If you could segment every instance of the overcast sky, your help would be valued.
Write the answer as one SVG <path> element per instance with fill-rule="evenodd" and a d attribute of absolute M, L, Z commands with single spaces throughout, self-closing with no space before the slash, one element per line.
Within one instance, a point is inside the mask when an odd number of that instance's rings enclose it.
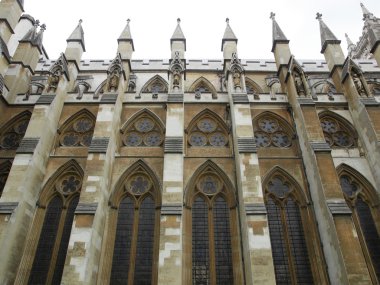
<path fill-rule="evenodd" d="M 170 57 L 170 39 L 176 26 L 176 19 L 181 17 L 181 26 L 187 41 L 186 59 L 222 59 L 221 42 L 225 27 L 226 16 L 230 19 L 230 25 L 238 39 L 238 53 L 240 58 L 249 59 L 272 59 L 272 24 L 269 16 L 271 11 L 276 12 L 276 20 L 289 40 L 292 53 L 299 59 L 322 59 L 318 21 L 315 18 L 316 11 L 322 13 L 325 22 L 342 43 L 345 54 L 347 45 L 344 35 L 346 31 L 355 44 L 358 40 L 363 28 L 362 13 L 359 0 L 320 0 L 316 1 L 306 0 L 266 0 L 262 1 L 248 0 L 181 0 L 108 0 L 104 1 L 92 0 L 24 0 L 24 11 L 48 26 L 44 36 L 44 45 L 50 58 L 55 59 L 65 50 L 67 38 L 76 26 L 79 19 L 83 19 L 82 25 L 84 29 L 86 50 L 82 59 L 113 59 L 117 49 L 117 39 L 125 26 L 127 18 L 131 19 L 130 25 L 135 48 L 134 59 L 161 59 Z M 380 0 L 365 0 L 364 4 L 371 12 L 380 18 Z"/>

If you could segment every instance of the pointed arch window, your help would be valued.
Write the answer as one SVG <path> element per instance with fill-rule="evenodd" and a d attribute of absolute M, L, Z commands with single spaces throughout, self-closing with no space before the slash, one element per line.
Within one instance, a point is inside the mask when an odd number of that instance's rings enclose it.
<path fill-rule="evenodd" d="M 200 77 L 193 83 L 189 89 L 189 92 L 194 92 L 196 96 L 196 98 L 200 99 L 202 93 L 210 93 L 212 94 L 212 98 L 215 99 L 217 98 L 217 92 L 215 88 L 210 81 L 203 77 Z"/>
<path fill-rule="evenodd" d="M 88 147 L 91 143 L 92 138 L 94 130 L 95 122 L 95 118 L 93 114 L 85 110 L 79 113 L 72 118 L 62 126 L 60 130 L 58 130 L 59 134 L 60 132 L 59 141 L 60 146 L 71 147 Z"/>
<path fill-rule="evenodd" d="M 274 174 L 265 187 L 265 198 L 268 215 L 268 220 L 274 265 L 275 269 L 275 275 L 277 284 L 313 284 L 313 278 L 310 264 L 308 251 L 304 233 L 304 227 L 302 221 L 300 206 L 295 194 L 295 188 L 289 180 L 285 176 Z"/>
<path fill-rule="evenodd" d="M 255 140 L 257 147 L 273 147 L 286 148 L 292 146 L 292 141 L 293 133 L 290 127 L 280 120 L 274 116 L 267 114 L 262 116 L 254 121 L 254 132 Z"/>
<path fill-rule="evenodd" d="M 239 251 L 239 246 L 236 237 L 236 232 L 234 228 L 236 224 L 236 204 L 235 200 L 223 179 L 218 175 L 212 167 L 206 167 L 198 176 L 196 173 L 197 178 L 193 189 L 186 199 L 191 221 L 191 268 L 192 284 L 238 284 L 240 268 Z"/>
<path fill-rule="evenodd" d="M 338 119 L 328 115 L 320 116 L 320 124 L 322 128 L 326 141 L 331 147 L 336 148 L 348 148 L 357 146 L 357 137 L 354 128 L 345 123 Z"/>
<path fill-rule="evenodd" d="M 3 191 L 7 180 L 8 178 L 12 163 L 11 161 L 6 161 L 0 164 L 0 198 L 1 196 Z"/>
<path fill-rule="evenodd" d="M 133 147 L 157 147 L 162 146 L 164 138 L 164 129 L 163 125 L 158 118 L 154 114 L 149 111 L 144 111 L 133 118 L 128 122 L 126 126 L 122 128 L 122 141 L 124 146 Z"/>
<path fill-rule="evenodd" d="M 167 93 L 168 91 L 168 83 L 161 77 L 162 76 L 156 75 L 147 82 L 142 89 L 142 93 L 150 93 L 154 94 L 163 93 Z"/>
<path fill-rule="evenodd" d="M 123 184 L 120 194 L 117 210 L 116 229 L 113 252 L 110 284 L 150 284 L 154 283 L 156 271 L 154 264 L 156 264 L 155 258 L 158 244 L 158 235 L 159 202 L 157 185 L 143 167 L 140 166 L 128 176 Z"/>
<path fill-rule="evenodd" d="M 22 139 L 24 136 L 30 120 L 31 114 L 28 112 L 24 112 L 14 118 L 4 126 L 0 132 L 0 149 L 9 150 L 13 150 L 18 148 Z"/>
<path fill-rule="evenodd" d="M 62 175 L 51 185 L 52 189 L 44 193 L 39 202 L 40 207 L 35 218 L 35 227 L 39 227 L 42 224 L 29 277 L 28 284 L 60 284 L 63 272 L 74 215 L 75 210 L 79 201 L 79 194 L 82 182 L 82 176 L 71 169 L 62 170 Z"/>
<path fill-rule="evenodd" d="M 374 284 L 378 284 L 380 281 L 380 234 L 379 230 L 380 226 L 378 222 L 380 215 L 378 206 L 379 204 L 374 190 L 371 186 L 369 182 L 359 175 L 353 175 L 353 171 L 346 171 L 342 170 L 340 174 L 340 184 L 346 200 L 353 213 L 353 220 L 358 233 L 359 237 L 371 276 Z"/>
<path fill-rule="evenodd" d="M 194 147 L 229 147 L 229 135 L 226 127 L 224 123 L 220 119 L 215 117 L 210 112 L 206 112 L 202 115 L 197 117 L 190 123 L 188 133 L 188 142 L 189 146 Z"/>

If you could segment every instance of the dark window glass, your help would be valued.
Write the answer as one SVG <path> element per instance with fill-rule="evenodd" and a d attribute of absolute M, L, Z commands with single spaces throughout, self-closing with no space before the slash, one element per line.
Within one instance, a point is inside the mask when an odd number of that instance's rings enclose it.
<path fill-rule="evenodd" d="M 121 202 L 118 210 L 118 214 L 116 236 L 114 248 L 113 260 L 112 267 L 110 284 L 127 284 L 128 280 L 128 276 L 130 260 L 130 254 L 132 235 L 133 231 L 134 211 L 134 203 L 130 197 L 126 197 Z"/>
<path fill-rule="evenodd" d="M 232 258 L 231 247 L 230 232 L 229 213 L 229 209 L 226 202 L 222 197 L 218 197 L 215 201 L 213 210 L 214 220 L 214 241 L 216 273 L 216 284 L 221 285 L 228 285 L 233 284 L 233 277 Z"/>
<path fill-rule="evenodd" d="M 79 201 L 79 196 L 76 196 L 71 202 L 67 210 L 63 231 L 60 243 L 59 250 L 56 263 L 53 277 L 52 284 L 60 284 L 63 272 L 67 251 L 73 220 L 76 207 Z"/>
<path fill-rule="evenodd" d="M 273 259 L 275 270 L 276 283 L 279 285 L 286 284 L 284 285 L 291 284 L 291 279 L 289 267 L 289 260 L 285 242 L 284 237 L 284 230 L 281 217 L 281 211 L 280 207 L 276 205 L 274 201 L 270 197 L 266 205 L 268 214 L 268 220 Z"/>
<path fill-rule="evenodd" d="M 310 266 L 306 243 L 305 241 L 301 218 L 298 205 L 291 199 L 288 198 L 286 208 L 286 219 L 290 245 L 291 249 L 291 253 L 293 257 L 294 267 L 296 271 L 297 284 L 313 284 L 313 280 Z"/>
<path fill-rule="evenodd" d="M 29 279 L 28 284 L 45 284 L 53 251 L 62 210 L 62 200 L 56 195 L 50 202 L 47 208 L 44 221 L 39 240 L 31 272 Z"/>
<path fill-rule="evenodd" d="M 152 271 L 153 251 L 154 237 L 155 215 L 155 204 L 153 199 L 149 196 L 144 199 L 140 207 L 139 212 L 139 220 L 137 240 L 137 248 L 135 261 L 134 280 L 134 284 L 139 285 L 150 285 L 152 278 Z"/>
<path fill-rule="evenodd" d="M 204 200 L 200 197 L 197 197 L 193 203 L 192 212 L 192 276 L 193 284 L 202 285 L 206 285 L 210 284 L 209 251 L 209 242 L 208 219 L 208 207 Z"/>
<path fill-rule="evenodd" d="M 380 280 L 380 238 L 375 225 L 369 206 L 359 197 L 358 198 L 356 203 L 356 207 L 359 218 L 360 224 L 366 243 L 372 262 L 378 280 Z"/>

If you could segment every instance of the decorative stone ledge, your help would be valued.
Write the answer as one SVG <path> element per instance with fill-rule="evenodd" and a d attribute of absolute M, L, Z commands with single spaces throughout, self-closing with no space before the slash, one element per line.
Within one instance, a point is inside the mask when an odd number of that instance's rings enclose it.
<path fill-rule="evenodd" d="M 105 153 L 107 150 L 109 141 L 109 137 L 93 137 L 88 151 L 90 152 L 88 153 Z"/>
<path fill-rule="evenodd" d="M 310 142 L 311 146 L 313 150 L 313 151 L 318 152 L 331 152 L 331 149 L 329 144 L 325 142 Z"/>
<path fill-rule="evenodd" d="M 245 93 L 241 94 L 232 94 L 232 97 L 233 103 L 249 103 L 249 100 L 247 94 L 243 94 Z"/>
<path fill-rule="evenodd" d="M 167 137 L 166 139 L 165 137 L 164 152 L 167 153 L 182 153 L 183 151 L 183 138 L 181 137 Z"/>
<path fill-rule="evenodd" d="M 315 103 L 312 98 L 298 97 L 297 99 L 298 101 L 301 106 L 303 105 L 307 105 L 314 106 L 315 104 Z"/>
<path fill-rule="evenodd" d="M 374 97 L 361 97 L 360 100 L 365 106 L 378 106 L 380 105 L 379 102 L 378 103 Z"/>
<path fill-rule="evenodd" d="M 238 149 L 239 153 L 256 153 L 257 151 L 257 147 L 255 143 L 255 139 L 252 137 L 249 137 L 245 138 L 238 138 Z"/>
<path fill-rule="evenodd" d="M 79 203 L 76 208 L 75 213 L 76 214 L 90 214 L 94 215 L 97 209 L 98 203 Z"/>
<path fill-rule="evenodd" d="M 266 215 L 267 213 L 267 211 L 264 203 L 255 203 L 251 204 L 245 204 L 245 207 L 246 215 Z"/>
<path fill-rule="evenodd" d="M 170 103 L 183 103 L 184 99 L 184 95 L 182 94 L 168 94 L 167 102 Z"/>
<path fill-rule="evenodd" d="M 55 97 L 55 95 L 41 95 L 38 100 L 37 100 L 35 104 L 38 105 L 50 105 L 54 99 Z"/>
<path fill-rule="evenodd" d="M 0 205 L 0 214 L 12 214 L 17 207 L 18 206 L 18 202 L 1 202 Z"/>
<path fill-rule="evenodd" d="M 161 215 L 182 215 L 182 204 L 165 204 L 161 206 Z"/>
<path fill-rule="evenodd" d="M 24 137 L 21 141 L 19 146 L 17 150 L 16 149 L 16 153 L 21 154 L 33 154 L 36 147 L 39 141 L 39 138 L 28 138 Z"/>
<path fill-rule="evenodd" d="M 119 94 L 104 94 L 101 96 L 100 103 L 101 104 L 114 104 L 116 102 L 118 95 Z"/>
<path fill-rule="evenodd" d="M 347 203 L 343 200 L 327 200 L 327 205 L 332 215 L 351 215 L 352 213 L 351 209 L 348 207 Z"/>

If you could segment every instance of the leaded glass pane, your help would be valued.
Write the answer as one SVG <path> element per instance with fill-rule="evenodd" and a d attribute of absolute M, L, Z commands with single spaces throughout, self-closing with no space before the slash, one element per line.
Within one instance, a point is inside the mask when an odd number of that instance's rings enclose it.
<path fill-rule="evenodd" d="M 360 226 L 364 236 L 367 248 L 372 261 L 373 266 L 378 280 L 380 280 L 380 238 L 370 209 L 367 203 L 360 198 L 359 196 L 356 203 L 356 207 L 360 222 Z"/>
<path fill-rule="evenodd" d="M 337 129 L 339 128 L 337 123 L 335 121 L 325 118 L 327 119 L 321 119 L 321 121 L 320 123 L 322 128 L 324 132 L 330 133 L 334 133 L 339 130 Z"/>
<path fill-rule="evenodd" d="M 116 234 L 113 256 L 110 284 L 128 284 L 128 277 L 130 262 L 130 256 L 132 236 L 133 232 L 134 212 L 134 203 L 130 197 L 125 197 L 121 202 L 118 210 L 118 214 Z"/>
<path fill-rule="evenodd" d="M 93 121 L 87 118 L 81 118 L 74 123 L 73 128 L 75 131 L 83 133 L 84 132 L 86 132 L 92 129 L 93 125 Z"/>
<path fill-rule="evenodd" d="M 80 179 L 76 176 L 72 175 L 68 176 L 67 176 L 62 180 L 60 190 L 61 188 L 61 192 L 65 195 L 67 195 L 76 191 L 78 191 L 81 183 Z"/>
<path fill-rule="evenodd" d="M 232 264 L 231 241 L 230 227 L 229 218 L 229 208 L 226 202 L 222 197 L 218 197 L 215 201 L 213 209 L 214 227 L 214 240 L 215 258 L 216 284 L 221 285 L 228 285 L 233 284 L 233 268 Z"/>
<path fill-rule="evenodd" d="M 269 118 L 264 118 L 259 120 L 258 124 L 261 130 L 262 130 L 265 132 L 272 133 L 276 131 L 279 127 L 279 125 L 277 121 L 273 119 Z"/>
<path fill-rule="evenodd" d="M 280 198 L 283 198 L 290 190 L 289 186 L 283 183 L 283 182 L 280 178 L 276 177 L 270 181 L 270 182 L 268 186 L 268 190 L 273 193 Z"/>
<path fill-rule="evenodd" d="M 146 192 L 150 189 L 151 185 L 150 181 L 148 179 L 145 175 L 135 175 L 137 176 L 133 176 L 128 183 L 130 192 L 136 195 L 140 195 Z"/>
<path fill-rule="evenodd" d="M 24 120 L 22 121 L 17 123 L 14 127 L 15 132 L 21 135 L 24 135 L 26 131 L 29 121 L 30 120 Z"/>
<path fill-rule="evenodd" d="M 155 204 L 153 199 L 149 195 L 142 203 L 139 210 L 139 219 L 137 240 L 134 276 L 134 285 L 151 285 L 152 281 L 153 250 L 154 239 L 155 217 Z"/>
<path fill-rule="evenodd" d="M 154 121 L 149 118 L 142 118 L 138 120 L 137 120 L 135 124 L 134 123 L 136 130 L 137 130 L 141 132 L 147 132 L 151 131 L 154 127 Z"/>
<path fill-rule="evenodd" d="M 190 135 L 190 139 L 189 140 L 191 145 L 194 146 L 202 146 L 206 145 L 207 141 L 207 137 L 203 134 L 199 132 L 195 132 Z"/>
<path fill-rule="evenodd" d="M 159 132 L 151 132 L 147 134 L 146 134 L 144 138 L 144 143 L 148 146 L 159 146 L 162 142 L 162 138 Z"/>
<path fill-rule="evenodd" d="M 197 124 L 198 127 L 201 131 L 209 133 L 212 132 L 216 130 L 217 126 L 216 122 L 214 120 L 207 118 L 203 118 L 205 119 L 201 119 Z"/>
<path fill-rule="evenodd" d="M 29 278 L 28 284 L 45 284 L 47 280 L 47 276 L 50 266 L 51 260 L 60 220 L 62 209 L 62 200 L 56 195 L 50 202 L 47 208 L 38 244 L 31 271 Z"/>
<path fill-rule="evenodd" d="M 284 234 L 284 230 L 281 217 L 281 211 L 280 207 L 276 205 L 274 201 L 270 197 L 266 205 L 268 216 L 268 223 L 269 227 L 271 244 L 273 260 L 275 269 L 276 284 L 281 285 L 291 285 L 291 279 L 289 267 L 289 261 L 285 243 Z"/>
<path fill-rule="evenodd" d="M 2 139 L 1 144 L 2 147 L 8 149 L 14 149 L 18 147 L 22 138 L 20 135 L 15 132 L 7 132 L 9 133 L 5 133 Z"/>
<path fill-rule="evenodd" d="M 51 284 L 60 284 L 63 272 L 66 256 L 71 232 L 74 216 L 75 210 L 79 201 L 79 196 L 76 196 L 71 202 L 67 210 L 61 240 L 60 242 L 58 254 L 53 277 Z"/>
<path fill-rule="evenodd" d="M 78 145 L 80 138 L 78 134 L 74 132 L 69 132 L 65 134 L 64 134 L 63 138 L 62 143 L 64 146 L 74 146 Z"/>
<path fill-rule="evenodd" d="M 200 179 L 199 186 L 201 191 L 206 194 L 209 195 L 215 194 L 219 189 L 221 184 L 220 183 L 220 182 L 215 176 L 211 175 L 205 175 Z"/>
<path fill-rule="evenodd" d="M 197 197 L 194 202 L 192 206 L 192 276 L 193 284 L 200 285 L 206 285 L 210 284 L 209 244 L 208 219 L 208 207 L 204 200 L 200 197 Z"/>
<path fill-rule="evenodd" d="M 288 230 L 289 239 L 291 251 L 293 257 L 294 267 L 296 271 L 297 284 L 313 284 L 313 280 L 310 266 L 307 248 L 303 229 L 302 222 L 298 205 L 291 199 L 288 199 L 286 206 L 286 219 Z"/>
<path fill-rule="evenodd" d="M 210 144 L 214 146 L 220 146 L 218 147 L 224 146 L 226 145 L 228 140 L 224 134 L 219 132 L 216 132 L 210 135 Z"/>
<path fill-rule="evenodd" d="M 91 132 L 84 134 L 82 137 L 81 143 L 82 145 L 87 147 L 90 146 L 92 139 L 92 137 L 93 133 Z"/>
<path fill-rule="evenodd" d="M 341 187 L 344 193 L 348 195 L 350 197 L 354 195 L 358 190 L 359 189 L 355 183 L 351 183 L 349 177 L 345 175 L 344 175 L 340 177 L 340 181 Z"/>
<path fill-rule="evenodd" d="M 285 132 L 277 132 L 272 135 L 272 141 L 275 146 L 280 147 L 286 147 L 290 146 L 291 142 L 291 141 L 289 137 Z"/>
<path fill-rule="evenodd" d="M 124 140 L 125 145 L 130 146 L 139 146 L 142 142 L 142 137 L 139 133 L 135 132 L 132 132 L 128 133 Z"/>
<path fill-rule="evenodd" d="M 338 131 L 332 135 L 332 137 L 334 141 L 338 146 L 345 147 L 349 147 L 353 145 L 353 139 L 347 132 L 343 131 Z"/>
<path fill-rule="evenodd" d="M 263 132 L 255 132 L 255 141 L 257 146 L 260 147 L 265 147 L 270 145 L 271 140 L 269 135 Z"/>

